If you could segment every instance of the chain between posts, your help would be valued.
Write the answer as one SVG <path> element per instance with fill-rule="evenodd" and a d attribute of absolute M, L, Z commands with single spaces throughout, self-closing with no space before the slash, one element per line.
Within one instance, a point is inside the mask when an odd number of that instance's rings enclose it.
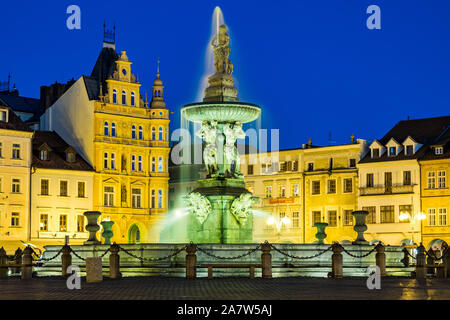
<path fill-rule="evenodd" d="M 147 258 L 139 257 L 137 256 L 125 249 L 120 246 L 119 245 L 119 250 L 124 252 L 130 256 L 141 261 L 141 262 L 148 261 L 159 261 L 167 259 L 177 255 L 178 254 L 182 251 L 183 251 L 188 247 L 186 246 L 185 246 L 177 250 L 173 253 L 169 255 L 164 257 L 154 258 Z"/>
<path fill-rule="evenodd" d="M 402 252 L 406 252 L 408 256 L 409 256 L 414 259 L 416 259 L 416 257 L 410 254 L 410 253 L 407 249 Z"/>
<path fill-rule="evenodd" d="M 362 255 L 355 255 L 346 250 L 342 245 L 338 244 L 342 248 L 344 252 L 348 254 L 350 256 L 354 258 L 363 258 L 368 256 L 375 251 L 376 251 L 376 246 L 371 250 L 367 253 Z"/>
<path fill-rule="evenodd" d="M 437 261 L 442 260 L 445 255 L 446 255 L 448 248 L 447 248 L 442 252 L 442 256 L 438 258 L 434 253 L 434 251 L 432 255 L 427 251 L 425 249 L 425 254 L 429 257 L 433 259 L 435 261 Z"/>
<path fill-rule="evenodd" d="M 85 258 L 84 258 L 79 255 L 71 248 L 72 249 L 70 249 L 73 254 L 78 258 L 83 261 L 85 261 Z"/>
<path fill-rule="evenodd" d="M 310 256 L 305 256 L 301 257 L 293 255 L 287 253 L 282 251 L 274 246 L 275 245 L 270 244 L 271 248 L 283 255 L 284 255 L 293 259 L 304 260 L 315 258 L 331 250 L 332 248 L 332 246 L 330 246 L 326 249 L 314 255 Z"/>
<path fill-rule="evenodd" d="M 254 252 L 258 251 L 261 247 L 261 245 L 258 245 L 256 248 L 252 249 L 245 253 L 238 256 L 232 257 L 224 257 L 215 255 L 201 248 L 202 247 L 197 246 L 197 250 L 207 255 L 216 259 L 223 260 L 233 260 L 242 258 L 249 255 Z"/>
<path fill-rule="evenodd" d="M 41 257 L 32 249 L 32 254 L 34 254 L 38 259 L 38 260 L 42 261 L 46 261 L 47 262 L 53 260 L 59 256 L 62 252 L 62 247 L 53 257 L 49 258 L 45 258 Z"/>

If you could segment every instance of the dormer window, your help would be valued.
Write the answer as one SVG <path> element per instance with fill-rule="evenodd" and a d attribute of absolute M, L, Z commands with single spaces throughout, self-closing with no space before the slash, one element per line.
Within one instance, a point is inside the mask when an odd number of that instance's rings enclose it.
<path fill-rule="evenodd" d="M 380 154 L 379 150 L 378 148 L 374 148 L 372 151 L 372 158 L 379 158 Z"/>
<path fill-rule="evenodd" d="M 441 155 L 445 152 L 444 151 L 443 147 L 435 147 L 435 155 Z"/>
<path fill-rule="evenodd" d="M 398 148 L 394 147 L 390 147 L 389 150 L 389 156 L 396 156 L 396 149 Z"/>
<path fill-rule="evenodd" d="M 409 156 L 414 154 L 414 150 L 412 145 L 407 145 L 409 146 L 406 146 L 405 150 L 405 154 Z"/>
<path fill-rule="evenodd" d="M 8 114 L 7 110 L 0 110 L 0 121 L 4 121 L 7 122 L 8 120 L 7 116 Z"/>
<path fill-rule="evenodd" d="M 40 153 L 40 160 L 47 161 L 48 159 L 48 151 L 46 150 L 41 150 Z"/>
<path fill-rule="evenodd" d="M 75 154 L 72 152 L 68 152 L 67 155 L 67 162 L 72 163 L 76 162 L 75 161 Z"/>

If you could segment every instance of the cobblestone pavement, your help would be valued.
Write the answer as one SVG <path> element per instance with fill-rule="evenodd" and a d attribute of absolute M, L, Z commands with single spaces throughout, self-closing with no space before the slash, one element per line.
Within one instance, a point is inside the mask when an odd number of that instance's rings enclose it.
<path fill-rule="evenodd" d="M 273 279 L 221 278 L 211 280 L 203 279 L 190 280 L 182 278 L 147 277 L 125 278 L 118 280 L 105 279 L 102 283 L 88 284 L 82 279 L 80 290 L 70 290 L 66 288 L 66 279 L 55 277 L 37 278 L 28 281 L 12 278 L 0 281 L 0 299 L 55 299 L 96 300 L 100 299 L 127 300 L 194 300 L 198 299 L 215 300 L 267 300 L 318 299 L 413 299 L 450 299 L 450 280 L 440 279 L 434 279 L 420 280 L 404 278 L 384 278 L 381 282 L 381 290 L 368 290 L 366 286 L 366 278 L 327 279 L 321 278 L 277 278 Z"/>

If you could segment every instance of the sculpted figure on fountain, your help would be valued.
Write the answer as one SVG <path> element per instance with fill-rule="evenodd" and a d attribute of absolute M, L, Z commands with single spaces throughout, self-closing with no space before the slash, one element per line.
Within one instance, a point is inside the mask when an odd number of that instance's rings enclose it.
<path fill-rule="evenodd" d="M 224 163 L 225 169 L 224 167 L 225 174 L 236 177 L 240 178 L 244 176 L 242 174 L 240 171 L 240 160 L 239 153 L 235 144 L 238 138 L 244 139 L 246 135 L 242 128 L 242 123 L 237 122 L 233 124 L 228 123 L 224 125 L 223 132 L 225 136 L 225 140 L 224 155 L 225 159 Z M 234 170 L 231 168 L 234 163 Z"/>
<path fill-rule="evenodd" d="M 219 27 L 219 33 L 213 39 L 211 43 L 212 48 L 213 48 L 215 64 L 215 69 L 217 74 L 227 74 L 231 75 L 233 71 L 233 65 L 229 58 L 230 52 L 230 48 L 229 44 L 230 38 L 227 32 L 227 28 L 224 24 Z"/>
<path fill-rule="evenodd" d="M 218 176 L 218 166 L 217 155 L 218 149 L 216 144 L 216 140 L 218 132 L 217 127 L 217 122 L 215 121 L 207 122 L 209 121 L 204 121 L 200 130 L 195 134 L 206 142 L 206 146 L 203 153 L 203 157 L 208 173 L 209 177 L 214 177 Z"/>

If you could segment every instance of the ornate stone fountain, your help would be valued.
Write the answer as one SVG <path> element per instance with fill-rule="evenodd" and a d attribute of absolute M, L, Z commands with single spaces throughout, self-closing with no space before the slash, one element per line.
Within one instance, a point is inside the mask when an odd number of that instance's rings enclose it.
<path fill-rule="evenodd" d="M 221 25 L 211 44 L 214 54 L 215 74 L 208 78 L 209 85 L 206 89 L 203 102 L 185 105 L 181 111 L 184 118 L 193 122 L 201 123 L 201 128 L 196 134 L 204 140 L 205 144 L 203 158 L 208 174 L 206 179 L 197 181 L 197 188 L 185 198 L 190 214 L 188 229 L 189 240 L 198 243 L 247 243 L 252 242 L 253 232 L 253 223 L 252 206 L 256 199 L 247 191 L 240 168 L 239 155 L 236 144 L 237 138 L 244 138 L 245 134 L 242 128 L 242 124 L 256 120 L 261 110 L 257 105 L 241 102 L 237 97 L 237 90 L 234 86 L 233 65 L 229 58 L 230 52 L 230 39 L 225 25 Z"/>

